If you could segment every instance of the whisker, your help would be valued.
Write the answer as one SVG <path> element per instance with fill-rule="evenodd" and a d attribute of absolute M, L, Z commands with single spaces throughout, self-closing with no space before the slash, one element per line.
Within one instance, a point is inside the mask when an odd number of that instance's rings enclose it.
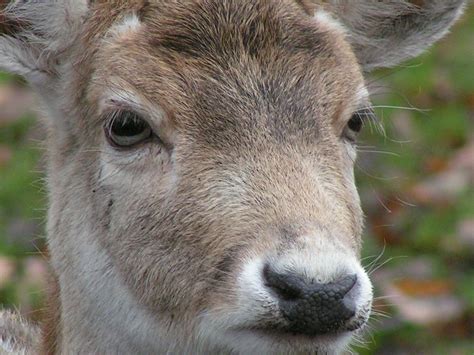
<path fill-rule="evenodd" d="M 356 168 L 367 176 L 373 179 L 384 181 L 392 181 L 400 178 L 398 177 L 400 176 L 388 177 L 389 178 L 377 176 L 373 175 L 368 172 L 356 161 L 356 165 L 355 163 Z"/>
<path fill-rule="evenodd" d="M 374 301 L 376 301 L 388 299 L 398 298 L 401 296 L 397 295 L 385 295 L 383 296 L 378 296 L 373 298 Z"/>
<path fill-rule="evenodd" d="M 413 204 L 403 200 L 398 197 L 396 197 L 396 200 L 400 202 L 403 205 L 410 207 L 417 207 L 417 205 Z"/>
<path fill-rule="evenodd" d="M 357 149 L 357 152 L 362 153 L 371 153 L 375 154 L 388 155 L 398 157 L 400 157 L 400 155 L 396 153 L 387 151 L 377 150 L 358 149 Z"/>
<path fill-rule="evenodd" d="M 387 212 L 387 213 L 391 214 L 392 212 L 392 211 L 382 200 L 376 192 L 377 191 L 373 190 L 375 194 L 376 198 L 378 201 Z"/>
<path fill-rule="evenodd" d="M 374 316 L 379 316 L 383 318 L 391 318 L 391 315 L 387 312 L 382 311 L 378 310 L 376 311 L 372 311 L 371 315 Z"/>
<path fill-rule="evenodd" d="M 363 268 L 368 269 L 370 270 L 373 265 L 378 262 L 385 252 L 386 248 L 386 243 L 384 243 L 384 245 L 381 251 L 377 257 L 370 263 Z"/>
<path fill-rule="evenodd" d="M 403 258 L 407 258 L 409 256 L 395 256 L 397 257 L 392 257 L 388 259 L 379 265 L 375 268 L 374 268 L 367 273 L 370 275 L 371 275 L 385 265 L 390 262 L 394 260 Z"/>
<path fill-rule="evenodd" d="M 376 106 L 371 106 L 375 109 L 379 108 L 382 109 L 396 109 L 409 111 L 413 111 L 423 113 L 430 112 L 433 110 L 429 109 L 422 109 L 414 107 L 399 106 L 385 105 L 374 105 Z"/>

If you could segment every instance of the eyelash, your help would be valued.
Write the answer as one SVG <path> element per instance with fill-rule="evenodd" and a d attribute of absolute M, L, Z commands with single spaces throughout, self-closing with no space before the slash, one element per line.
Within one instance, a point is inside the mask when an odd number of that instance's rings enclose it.
<path fill-rule="evenodd" d="M 141 117 L 138 113 L 128 110 L 119 110 L 111 113 L 107 115 L 106 122 L 104 126 L 105 133 L 107 140 L 112 147 L 119 149 L 131 149 L 149 140 L 153 137 L 156 136 L 147 121 Z"/>
<path fill-rule="evenodd" d="M 357 136 L 362 130 L 366 122 L 373 120 L 376 116 L 372 108 L 365 108 L 357 111 L 353 114 L 351 118 L 347 123 L 344 129 L 343 134 L 343 138 L 352 143 L 355 143 Z"/>

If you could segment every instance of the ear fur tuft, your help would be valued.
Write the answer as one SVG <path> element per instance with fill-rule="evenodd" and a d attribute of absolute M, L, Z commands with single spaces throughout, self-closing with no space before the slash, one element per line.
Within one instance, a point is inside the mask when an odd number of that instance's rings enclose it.
<path fill-rule="evenodd" d="M 398 64 L 404 60 L 417 56 L 435 42 L 442 38 L 453 24 L 462 14 L 467 0 L 395 0 L 373 1 L 368 0 L 362 1 L 334 0 L 323 1 L 317 0 L 309 0 L 318 5 L 316 11 L 321 8 L 332 13 L 337 16 L 349 33 L 348 37 L 361 64 L 367 72 L 378 67 L 390 67 Z"/>
<path fill-rule="evenodd" d="M 3 18 L 4 24 L 1 29 L 3 30 L 3 37 L 0 32 L 0 69 L 21 75 L 33 83 L 46 77 L 54 76 L 57 62 L 71 44 L 79 31 L 82 19 L 87 9 L 87 0 L 62 0 L 28 1 L 14 0 L 1 13 L 0 19 Z"/>

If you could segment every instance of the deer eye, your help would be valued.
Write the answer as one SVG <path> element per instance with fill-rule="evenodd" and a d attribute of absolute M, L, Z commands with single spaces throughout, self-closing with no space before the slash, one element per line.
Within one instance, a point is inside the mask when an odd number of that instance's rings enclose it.
<path fill-rule="evenodd" d="M 115 112 L 106 124 L 105 129 L 106 136 L 110 144 L 115 147 L 124 148 L 132 147 L 144 142 L 151 138 L 153 133 L 148 123 L 136 113 L 129 111 L 122 111 L 120 112 Z"/>
<path fill-rule="evenodd" d="M 371 109 L 364 109 L 355 112 L 347 123 L 347 124 L 344 130 L 343 137 L 352 142 L 356 140 L 358 132 L 359 134 L 363 128 L 365 121 L 370 119 L 374 114 Z"/>
<path fill-rule="evenodd" d="M 363 125 L 363 121 L 360 114 L 357 112 L 355 113 L 354 113 L 350 120 L 349 120 L 347 125 L 349 129 L 357 133 L 359 133 L 362 129 Z"/>

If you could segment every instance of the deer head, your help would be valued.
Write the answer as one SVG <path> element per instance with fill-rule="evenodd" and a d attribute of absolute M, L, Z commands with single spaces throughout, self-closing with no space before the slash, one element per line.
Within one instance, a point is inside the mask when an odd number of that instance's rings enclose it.
<path fill-rule="evenodd" d="M 56 337 L 48 351 L 90 353 L 211 352 L 256 353 L 341 352 L 369 318 L 372 299 L 371 282 L 359 262 L 363 217 L 353 175 L 356 136 L 372 113 L 363 74 L 375 68 L 394 65 L 419 53 L 442 36 L 461 13 L 464 0 L 423 1 L 418 6 L 406 1 L 208 0 L 62 1 L 14 1 L 5 12 L 10 34 L 0 38 L 0 68 L 25 76 L 41 97 L 47 112 L 50 204 L 47 230 L 52 266 L 59 287 Z"/>

